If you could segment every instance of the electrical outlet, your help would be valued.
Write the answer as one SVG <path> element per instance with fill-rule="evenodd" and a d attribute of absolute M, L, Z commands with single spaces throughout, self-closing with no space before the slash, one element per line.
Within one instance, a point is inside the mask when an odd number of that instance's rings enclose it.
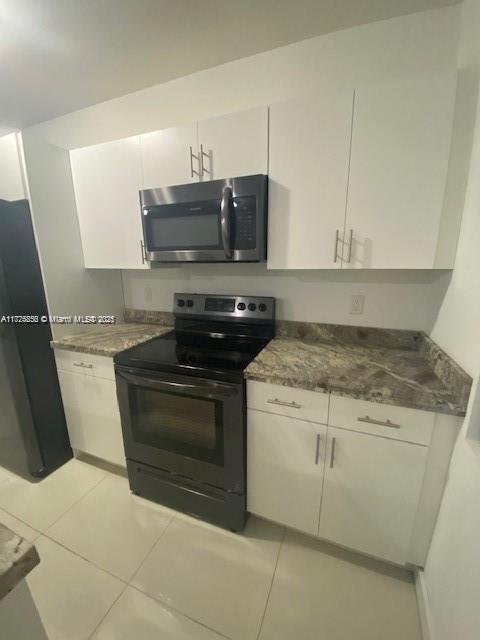
<path fill-rule="evenodd" d="M 148 302 L 152 302 L 153 298 L 153 294 L 152 289 L 151 287 L 145 287 L 145 301 Z"/>
<path fill-rule="evenodd" d="M 350 314 L 359 314 L 357 315 L 363 314 L 364 308 L 365 296 L 361 294 L 351 296 L 350 307 Z"/>

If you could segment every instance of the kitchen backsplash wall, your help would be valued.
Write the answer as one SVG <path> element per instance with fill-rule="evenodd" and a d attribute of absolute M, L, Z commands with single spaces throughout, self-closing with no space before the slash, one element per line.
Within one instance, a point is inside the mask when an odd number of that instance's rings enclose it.
<path fill-rule="evenodd" d="M 196 293 L 265 295 L 277 297 L 277 315 L 278 319 L 343 324 L 430 331 L 435 319 L 451 276 L 448 272 L 408 271 L 341 272 L 329 271 L 267 271 L 266 265 L 248 264 L 200 264 L 177 267 L 160 267 L 147 272 L 141 271 L 122 271 L 125 302 L 126 307 L 151 310 L 170 311 L 172 307 L 173 293 L 182 291 Z M 350 314 L 352 295 L 365 295 L 364 314 Z"/>

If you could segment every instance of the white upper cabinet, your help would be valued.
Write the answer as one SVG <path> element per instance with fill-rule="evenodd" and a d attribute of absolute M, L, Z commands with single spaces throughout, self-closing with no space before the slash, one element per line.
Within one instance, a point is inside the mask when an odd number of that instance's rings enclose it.
<path fill-rule="evenodd" d="M 143 175 L 143 188 L 148 189 L 209 180 L 261 173 L 267 174 L 268 169 L 268 107 L 260 107 L 198 122 L 141 135 Z"/>
<path fill-rule="evenodd" d="M 140 136 L 141 142 L 143 173 L 143 188 L 148 189 L 176 185 L 196 181 L 200 178 L 200 160 L 197 149 L 198 145 L 197 130 L 197 124 L 193 123 L 182 126 L 170 128 L 145 134 Z"/>
<path fill-rule="evenodd" d="M 11 201 L 19 200 L 26 197 L 24 189 L 23 178 L 18 149 L 17 144 L 17 134 L 13 133 L 0 138 L 0 199 Z"/>
<path fill-rule="evenodd" d="M 428 447 L 336 428 L 329 426 L 322 505 L 320 519 L 319 536 L 343 546 L 403 565 L 406 561 L 414 522 L 420 497 L 428 451 Z"/>
<path fill-rule="evenodd" d="M 353 88 L 325 88 L 321 95 L 307 97 L 270 105 L 268 265 L 268 269 L 333 269 L 341 267 L 346 203 L 353 100 Z"/>
<path fill-rule="evenodd" d="M 203 180 L 220 179 L 245 175 L 264 174 L 268 173 L 268 109 L 266 106 L 238 112 L 198 122 L 198 133 L 200 168 Z"/>
<path fill-rule="evenodd" d="M 72 173 L 85 265 L 91 268 L 149 268 L 144 259 L 143 238 L 139 192 L 142 184 L 141 173 L 140 140 L 138 136 L 70 151 Z"/>
<path fill-rule="evenodd" d="M 346 224 L 346 239 L 353 235 L 351 262 L 343 265 L 350 268 L 434 268 L 441 257 L 437 253 L 451 138 L 456 85 L 455 73 L 436 71 L 383 81 L 377 85 L 361 86 L 356 88 Z M 452 233 L 451 242 L 456 243 L 456 237 Z"/>

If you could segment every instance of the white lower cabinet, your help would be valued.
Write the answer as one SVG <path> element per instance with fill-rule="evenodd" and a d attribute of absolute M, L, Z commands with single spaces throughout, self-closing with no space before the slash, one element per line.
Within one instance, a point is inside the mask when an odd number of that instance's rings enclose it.
<path fill-rule="evenodd" d="M 285 387 L 273 388 L 271 384 L 249 381 L 247 387 L 247 509 L 254 514 L 357 551 L 400 565 L 414 563 L 423 566 L 445 481 L 454 438 L 449 438 L 449 444 L 441 447 L 434 445 L 438 416 L 424 412 Z M 263 400 L 274 396 L 280 399 L 273 406 Z M 455 425 L 446 420 L 441 429 L 455 429 Z M 304 410 L 307 420 L 295 418 Z"/>
<path fill-rule="evenodd" d="M 125 457 L 120 417 L 117 400 L 115 381 L 81 373 L 59 370 L 59 379 L 69 435 L 72 448 L 103 459 L 117 465 L 125 466 Z"/>
<path fill-rule="evenodd" d="M 310 422 L 250 409 L 248 413 L 248 432 L 247 507 L 250 512 L 300 530 L 313 535 L 317 535 L 325 458 L 326 426 Z"/>
<path fill-rule="evenodd" d="M 403 565 L 407 560 L 410 541 L 421 491 L 428 451 L 428 447 L 328 426 L 327 457 L 319 531 L 319 536 L 344 546 Z"/>

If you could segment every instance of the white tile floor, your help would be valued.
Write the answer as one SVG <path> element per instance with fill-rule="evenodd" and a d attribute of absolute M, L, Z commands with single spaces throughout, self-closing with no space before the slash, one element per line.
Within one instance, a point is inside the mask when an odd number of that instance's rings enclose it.
<path fill-rule="evenodd" d="M 421 638 L 413 583 L 410 574 L 314 540 L 253 517 L 240 536 L 130 496 L 127 480 L 74 459 L 44 481 L 33 485 L 0 469 L 0 521 L 37 545 L 41 562 L 26 579 L 49 640 L 222 640 L 394 640 L 417 640 Z"/>

